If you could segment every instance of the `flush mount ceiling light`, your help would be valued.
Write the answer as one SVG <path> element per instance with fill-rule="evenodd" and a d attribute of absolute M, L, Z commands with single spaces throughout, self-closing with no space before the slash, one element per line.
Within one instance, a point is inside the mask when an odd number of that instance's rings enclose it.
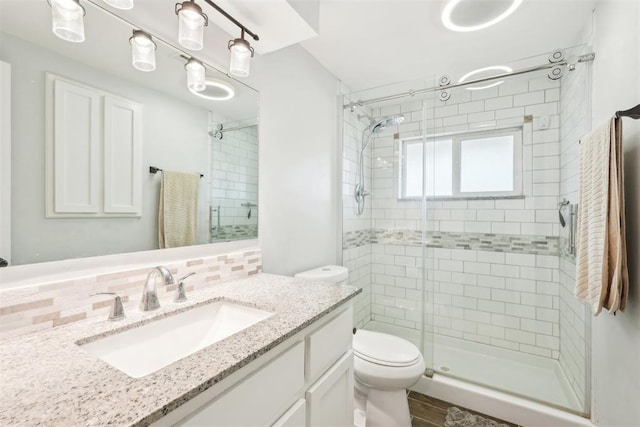
<path fill-rule="evenodd" d="M 227 100 L 233 98 L 235 94 L 235 90 L 231 85 L 226 82 L 220 80 L 210 79 L 206 79 L 204 83 L 205 85 L 205 89 L 201 91 L 195 91 L 190 86 L 189 90 L 195 95 L 202 98 L 210 100 L 219 101 Z"/>
<path fill-rule="evenodd" d="M 469 80 L 473 80 L 491 77 L 495 76 L 499 74 L 510 73 L 514 70 L 507 66 L 490 66 L 474 70 L 462 76 L 458 81 L 458 83 L 462 83 Z M 497 86 L 503 83 L 505 81 L 501 80 L 482 85 L 465 87 L 468 90 L 481 90 L 486 89 Z M 474 79 L 470 79 L 470 77 L 475 77 Z"/>
<path fill-rule="evenodd" d="M 203 41 L 204 27 L 208 25 L 208 16 L 202 12 L 202 8 L 192 0 L 175 4 L 175 12 L 179 20 L 179 29 L 178 40 L 181 45 L 187 49 L 197 51 L 203 49 Z"/>
<path fill-rule="evenodd" d="M 477 31 L 491 26 L 501 21 L 510 15 L 519 7 L 523 0 L 445 0 L 441 12 L 441 19 L 444 26 L 453 31 L 464 32 Z"/>
<path fill-rule="evenodd" d="M 254 50 L 244 38 L 245 32 L 243 28 L 241 32 L 241 37 L 229 41 L 228 48 L 231 54 L 230 61 L 230 66 L 229 70 L 230 74 L 240 77 L 248 77 L 250 70 L 250 61 L 254 54 Z"/>
<path fill-rule="evenodd" d="M 80 5 L 79 0 L 48 0 L 52 10 L 52 29 L 54 34 L 60 38 L 66 41 L 77 43 L 85 41 L 84 22 L 85 9 Z"/>
<path fill-rule="evenodd" d="M 105 3 L 115 8 L 123 10 L 129 10 L 133 8 L 134 4 L 134 0 L 103 0 Z"/>
<path fill-rule="evenodd" d="M 195 92 L 200 92 L 204 91 L 207 87 L 205 83 L 205 68 L 202 62 L 194 58 L 190 58 L 187 62 L 185 66 L 187 73 L 187 85 L 190 91 Z"/>
<path fill-rule="evenodd" d="M 135 68 L 141 71 L 148 72 L 154 71 L 156 68 L 156 62 L 155 53 L 157 46 L 150 35 L 143 31 L 139 30 L 134 30 L 132 36 L 129 40 L 132 50 L 132 63 Z"/>

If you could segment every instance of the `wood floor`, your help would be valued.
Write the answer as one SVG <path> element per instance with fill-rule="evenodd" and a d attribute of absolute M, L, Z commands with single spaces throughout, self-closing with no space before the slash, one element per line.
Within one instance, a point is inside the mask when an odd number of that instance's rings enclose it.
<path fill-rule="evenodd" d="M 410 411 L 412 418 L 412 427 L 443 427 L 445 421 L 448 408 L 455 406 L 461 409 L 494 421 L 505 424 L 510 427 L 517 427 L 517 425 L 456 405 L 418 393 L 410 391 L 408 395 L 408 399 Z"/>

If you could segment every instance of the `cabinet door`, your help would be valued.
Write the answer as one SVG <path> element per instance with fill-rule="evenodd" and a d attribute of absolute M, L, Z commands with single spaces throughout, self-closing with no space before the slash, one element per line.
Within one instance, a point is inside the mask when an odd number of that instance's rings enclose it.
<path fill-rule="evenodd" d="M 305 400 L 300 399 L 272 425 L 272 427 L 304 427 L 306 423 L 306 409 Z"/>
<path fill-rule="evenodd" d="M 54 87 L 54 110 L 53 119 L 54 123 L 53 154 L 54 182 L 54 213 L 95 213 L 99 212 L 100 164 L 100 94 L 96 91 L 56 79 Z"/>
<path fill-rule="evenodd" d="M 212 402 L 207 404 L 180 424 L 181 426 L 198 427 L 221 426 L 227 427 L 236 426 L 261 426 L 270 425 L 286 411 L 304 386 L 304 344 L 300 342 L 264 367 Z"/>
<path fill-rule="evenodd" d="M 104 213 L 122 213 L 141 214 L 142 130 L 142 109 L 140 105 L 125 99 L 105 95 L 104 100 Z"/>
<path fill-rule="evenodd" d="M 312 427 L 353 427 L 353 397 L 354 389 L 353 366 L 353 352 L 350 350 L 337 362 L 306 392 L 307 410 L 307 426 Z"/>

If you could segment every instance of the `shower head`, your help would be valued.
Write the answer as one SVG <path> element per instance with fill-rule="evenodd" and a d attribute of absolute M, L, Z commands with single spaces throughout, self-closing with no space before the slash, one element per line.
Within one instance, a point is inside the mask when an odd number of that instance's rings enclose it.
<path fill-rule="evenodd" d="M 404 115 L 394 115 L 388 116 L 374 121 L 370 124 L 369 128 L 373 134 L 381 132 L 388 126 L 395 125 L 400 123 L 405 119 Z"/>

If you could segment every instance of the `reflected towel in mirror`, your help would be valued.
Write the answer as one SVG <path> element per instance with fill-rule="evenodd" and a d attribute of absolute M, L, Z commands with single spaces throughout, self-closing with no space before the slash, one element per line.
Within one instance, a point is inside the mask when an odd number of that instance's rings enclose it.
<path fill-rule="evenodd" d="M 198 188 L 200 181 L 200 175 L 195 173 L 187 173 L 163 170 L 162 174 L 158 218 L 158 228 L 159 248 L 168 248 L 192 245 L 197 243 L 198 235 L 198 222 L 197 218 L 198 208 Z"/>

